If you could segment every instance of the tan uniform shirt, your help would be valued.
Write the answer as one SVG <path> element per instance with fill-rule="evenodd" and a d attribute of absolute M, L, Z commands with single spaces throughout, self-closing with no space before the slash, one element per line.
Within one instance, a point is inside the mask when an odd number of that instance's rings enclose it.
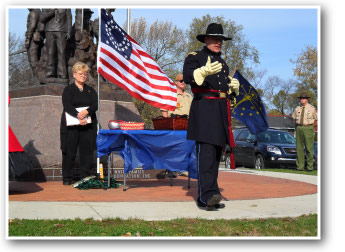
<path fill-rule="evenodd" d="M 177 93 L 177 103 L 175 111 L 167 111 L 170 118 L 171 114 L 182 115 L 189 115 L 189 112 L 191 104 L 193 98 L 192 97 L 189 93 L 185 92 L 182 94 Z M 162 110 L 160 111 L 164 111 L 166 110 Z"/>
<path fill-rule="evenodd" d="M 317 114 L 316 110 L 313 106 L 308 103 L 305 107 L 303 123 L 303 125 L 309 125 L 314 124 L 315 120 L 317 120 Z M 296 122 L 299 126 L 301 119 L 301 117 L 303 106 L 298 106 L 295 110 L 292 115 L 292 117 Z"/>

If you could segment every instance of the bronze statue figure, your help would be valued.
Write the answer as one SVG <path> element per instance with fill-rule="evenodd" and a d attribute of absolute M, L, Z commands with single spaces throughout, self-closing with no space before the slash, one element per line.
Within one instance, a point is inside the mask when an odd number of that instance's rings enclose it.
<path fill-rule="evenodd" d="M 97 57 L 97 49 L 99 37 L 99 18 L 91 20 L 92 14 L 94 13 L 91 9 L 85 8 L 81 9 L 75 8 L 75 21 L 72 26 L 72 16 L 71 9 L 29 9 L 30 12 L 27 19 L 27 27 L 25 44 L 30 65 L 32 69 L 33 76 L 33 80 L 29 80 L 29 85 L 44 84 L 59 84 L 68 85 L 73 79 L 71 68 L 77 62 L 84 62 L 90 67 L 90 73 L 88 79 L 89 84 L 93 86 L 97 84 L 97 67 L 96 63 Z M 106 9 L 107 13 L 111 15 L 116 9 Z M 101 82 L 107 82 L 102 76 Z"/>
<path fill-rule="evenodd" d="M 41 17 L 40 18 L 41 22 L 45 24 L 45 33 L 46 39 L 45 43 L 47 56 L 47 60 L 45 72 L 45 77 L 49 78 L 68 79 L 67 67 L 66 62 L 66 45 L 71 36 L 72 26 L 72 17 L 70 9 L 42 9 Z"/>
<path fill-rule="evenodd" d="M 41 55 L 41 50 L 43 46 L 44 34 L 43 35 L 44 29 L 44 25 L 40 21 L 41 10 L 39 9 L 29 9 L 28 8 L 29 12 L 27 19 L 27 30 L 25 34 L 25 47 L 27 51 L 28 58 L 32 71 L 35 82 L 37 81 L 37 75 L 38 77 L 37 69 L 37 65 Z"/>
<path fill-rule="evenodd" d="M 84 62 L 89 66 L 90 70 L 89 79 L 89 83 L 93 81 L 97 74 L 96 65 L 97 48 L 94 43 L 93 26 L 93 21 L 91 21 L 91 17 L 94 12 L 90 9 L 84 8 L 86 9 L 76 9 L 75 16 L 75 22 L 72 29 L 72 37 L 68 44 L 68 52 L 70 57 L 68 63 L 68 67 L 70 78 L 71 79 L 73 78 L 72 73 L 72 67 L 75 63 L 80 62 Z"/>

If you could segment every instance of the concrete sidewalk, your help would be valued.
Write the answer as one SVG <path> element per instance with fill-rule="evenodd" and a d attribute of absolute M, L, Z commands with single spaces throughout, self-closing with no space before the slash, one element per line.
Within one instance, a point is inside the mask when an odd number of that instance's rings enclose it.
<path fill-rule="evenodd" d="M 318 187 L 318 176 L 271 172 L 265 172 L 249 169 L 238 168 L 234 171 L 221 169 L 220 176 L 220 186 L 225 190 L 221 192 L 225 200 L 226 208 L 216 211 L 209 212 L 199 209 L 195 203 L 195 192 L 197 184 L 192 185 L 191 192 L 186 193 L 186 189 L 181 189 L 178 183 L 172 187 L 156 186 L 153 190 L 151 186 L 147 191 L 139 187 L 125 192 L 117 191 L 112 200 L 106 202 L 101 200 L 85 201 L 78 200 L 72 201 L 49 201 L 38 198 L 27 201 L 10 195 L 8 205 L 8 219 L 60 219 L 91 218 L 99 220 L 107 218 L 121 218 L 125 219 L 136 218 L 147 220 L 168 220 L 178 218 L 230 219 L 240 219 L 288 217 L 296 217 L 305 214 L 318 213 Z M 229 184 L 244 183 L 246 187 L 240 187 L 243 194 L 237 198 L 233 188 L 229 188 Z M 313 188 L 305 194 L 295 196 L 291 191 L 301 190 L 297 188 Z M 135 195 L 139 193 L 146 194 L 151 191 L 153 199 L 140 198 L 136 200 Z M 255 196 L 259 187 L 255 187 L 256 180 L 264 192 Z M 167 199 L 157 201 L 160 192 L 166 195 Z M 90 195 L 90 190 L 79 193 Z M 252 195 L 252 199 L 246 198 L 242 195 Z M 273 193 L 281 188 L 283 190 L 278 194 Z M 178 195 L 181 190 L 184 194 Z M 25 198 L 30 198 L 28 193 Z M 269 194 L 271 189 L 273 194 Z M 246 180 L 237 182 L 237 180 Z M 66 188 L 61 185 L 62 189 Z"/>

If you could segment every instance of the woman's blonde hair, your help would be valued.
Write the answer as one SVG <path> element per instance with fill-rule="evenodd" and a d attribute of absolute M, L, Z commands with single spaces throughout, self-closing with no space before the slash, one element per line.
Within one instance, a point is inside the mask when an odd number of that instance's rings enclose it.
<path fill-rule="evenodd" d="M 82 71 L 88 73 L 89 69 L 89 68 L 85 63 L 81 62 L 77 62 L 77 64 L 76 62 L 72 68 L 72 72 L 75 73 L 79 72 L 77 71 Z"/>

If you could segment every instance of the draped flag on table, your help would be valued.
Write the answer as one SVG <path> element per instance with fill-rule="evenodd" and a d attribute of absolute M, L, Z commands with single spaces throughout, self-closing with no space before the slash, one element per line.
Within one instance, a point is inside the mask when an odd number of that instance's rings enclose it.
<path fill-rule="evenodd" d="M 241 74 L 237 69 L 232 77 L 235 78 L 239 81 L 240 85 L 239 94 L 236 98 L 237 103 L 235 105 L 233 109 L 233 114 L 232 112 L 233 117 L 237 119 L 243 123 L 247 126 L 249 131 L 253 134 L 257 134 L 261 132 L 266 131 L 269 127 L 267 120 L 267 115 L 263 103 L 259 94 Z"/>
<path fill-rule="evenodd" d="M 101 8 L 101 28 L 100 35 L 101 39 L 99 44 L 98 73 L 109 81 L 127 91 L 130 95 L 151 105 L 162 109 L 174 111 L 177 103 L 177 96 L 176 87 L 173 81 L 169 79 L 150 55 L 145 52 L 143 48 L 121 28 L 105 10 Z"/>

